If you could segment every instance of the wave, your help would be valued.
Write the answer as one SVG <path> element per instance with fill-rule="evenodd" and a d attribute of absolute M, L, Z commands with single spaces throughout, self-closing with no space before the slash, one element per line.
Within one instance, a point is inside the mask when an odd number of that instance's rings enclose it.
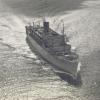
<path fill-rule="evenodd" d="M 88 56 L 84 59 L 83 64 L 84 62 L 84 66 L 83 66 L 85 70 L 84 71 L 82 67 L 83 74 L 82 72 L 85 86 L 82 92 L 83 93 L 84 93 L 88 96 L 91 89 L 89 88 L 91 87 L 90 84 L 95 85 L 98 89 L 100 81 L 98 80 L 100 80 L 99 76 L 100 76 L 99 72 L 100 60 L 99 62 L 100 57 L 99 53 L 100 53 L 100 15 L 100 7 L 97 5 L 100 5 L 100 1 L 99 0 L 95 0 L 95 1 L 90 0 L 89 2 L 84 2 L 89 6 L 83 9 L 75 10 L 67 12 L 61 15 L 57 15 L 52 17 L 47 17 L 47 20 L 50 21 L 50 27 L 51 27 L 58 32 L 61 33 L 62 27 L 61 23 L 58 29 L 58 24 L 62 22 L 60 21 L 63 20 L 65 25 L 65 32 L 66 34 L 69 38 L 71 45 L 76 47 L 77 52 L 81 57 L 84 56 Z M 36 61 L 35 65 L 36 63 L 37 65 L 38 59 L 34 59 L 35 57 L 35 55 L 31 53 L 25 41 L 25 36 L 26 38 L 25 31 L 25 25 L 29 24 L 29 22 L 32 24 L 31 22 L 35 20 L 36 21 L 38 21 L 43 22 L 40 20 L 42 19 L 34 18 L 30 15 L 31 16 L 28 16 L 22 13 L 18 14 L 20 13 L 8 12 L 10 11 L 3 12 L 5 11 L 2 6 L 2 9 L 0 9 L 0 13 L 3 15 L 0 15 L 0 41 L 4 43 L 4 45 L 5 45 L 12 48 L 12 47 L 15 48 L 13 52 L 18 53 L 24 57 L 29 58 L 31 58 Z M 95 87 L 92 90 L 95 91 L 96 94 Z M 87 90 L 87 86 L 90 90 L 86 91 Z M 32 13 L 32 11 L 28 12 L 31 13 Z M 92 96 L 92 93 L 91 94 Z"/>

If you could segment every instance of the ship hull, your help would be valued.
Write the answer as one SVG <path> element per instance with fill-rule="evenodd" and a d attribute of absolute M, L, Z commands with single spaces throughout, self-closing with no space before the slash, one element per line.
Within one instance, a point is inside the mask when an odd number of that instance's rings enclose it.
<path fill-rule="evenodd" d="M 49 63 L 55 68 L 61 71 L 62 72 L 63 72 L 67 74 L 68 74 L 74 78 L 77 78 L 78 70 L 79 72 L 78 68 L 79 66 L 78 65 L 78 61 L 73 61 L 75 62 L 71 61 L 67 61 L 61 60 L 56 57 L 53 55 L 49 54 L 49 52 L 45 50 L 42 46 L 38 44 L 38 41 L 37 43 L 35 39 L 34 41 L 34 38 L 27 34 L 26 40 L 30 48 L 33 53 L 36 53 L 42 58 Z"/>

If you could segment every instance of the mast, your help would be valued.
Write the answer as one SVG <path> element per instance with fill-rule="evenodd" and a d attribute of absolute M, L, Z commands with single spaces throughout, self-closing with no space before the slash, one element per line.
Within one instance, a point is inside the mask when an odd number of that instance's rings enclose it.
<path fill-rule="evenodd" d="M 64 52 L 65 54 L 65 32 L 64 21 L 62 20 L 63 29 L 62 32 L 63 36 L 63 40 Z"/>
<path fill-rule="evenodd" d="M 63 37 L 65 35 L 64 30 L 65 32 L 64 27 L 64 23 L 62 19 L 63 27 Z"/>

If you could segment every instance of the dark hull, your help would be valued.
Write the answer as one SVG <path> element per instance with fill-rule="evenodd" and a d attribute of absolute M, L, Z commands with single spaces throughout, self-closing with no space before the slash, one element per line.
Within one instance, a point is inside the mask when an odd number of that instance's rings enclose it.
<path fill-rule="evenodd" d="M 42 58 L 49 63 L 55 68 L 62 71 L 63 72 L 70 75 L 75 78 L 77 77 L 78 69 L 78 61 L 68 61 L 70 60 L 67 61 L 61 60 L 54 56 L 49 54 L 45 49 L 46 48 L 44 48 L 36 42 L 37 41 L 33 39 L 35 38 L 33 38 L 29 35 L 27 33 L 27 37 L 26 40 L 32 52 L 36 53 Z"/>

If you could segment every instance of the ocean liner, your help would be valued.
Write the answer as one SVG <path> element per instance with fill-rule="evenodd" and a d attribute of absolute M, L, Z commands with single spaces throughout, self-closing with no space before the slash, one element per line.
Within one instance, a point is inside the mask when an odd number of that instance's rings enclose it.
<path fill-rule="evenodd" d="M 59 72 L 64 73 L 68 75 L 69 75 L 75 79 L 77 79 L 78 74 L 80 71 L 80 64 L 78 54 L 77 54 L 71 50 L 71 46 L 68 42 L 68 37 L 66 38 L 65 39 L 64 24 L 63 25 L 62 33 L 60 34 L 53 30 L 49 27 L 49 22 L 47 21 L 43 21 L 43 25 L 35 25 L 34 21 L 33 24 L 34 25 L 29 25 L 25 27 L 26 29 L 26 39 L 27 43 L 29 46 L 32 52 L 36 54 L 52 66 L 52 68 L 53 68 Z"/>

